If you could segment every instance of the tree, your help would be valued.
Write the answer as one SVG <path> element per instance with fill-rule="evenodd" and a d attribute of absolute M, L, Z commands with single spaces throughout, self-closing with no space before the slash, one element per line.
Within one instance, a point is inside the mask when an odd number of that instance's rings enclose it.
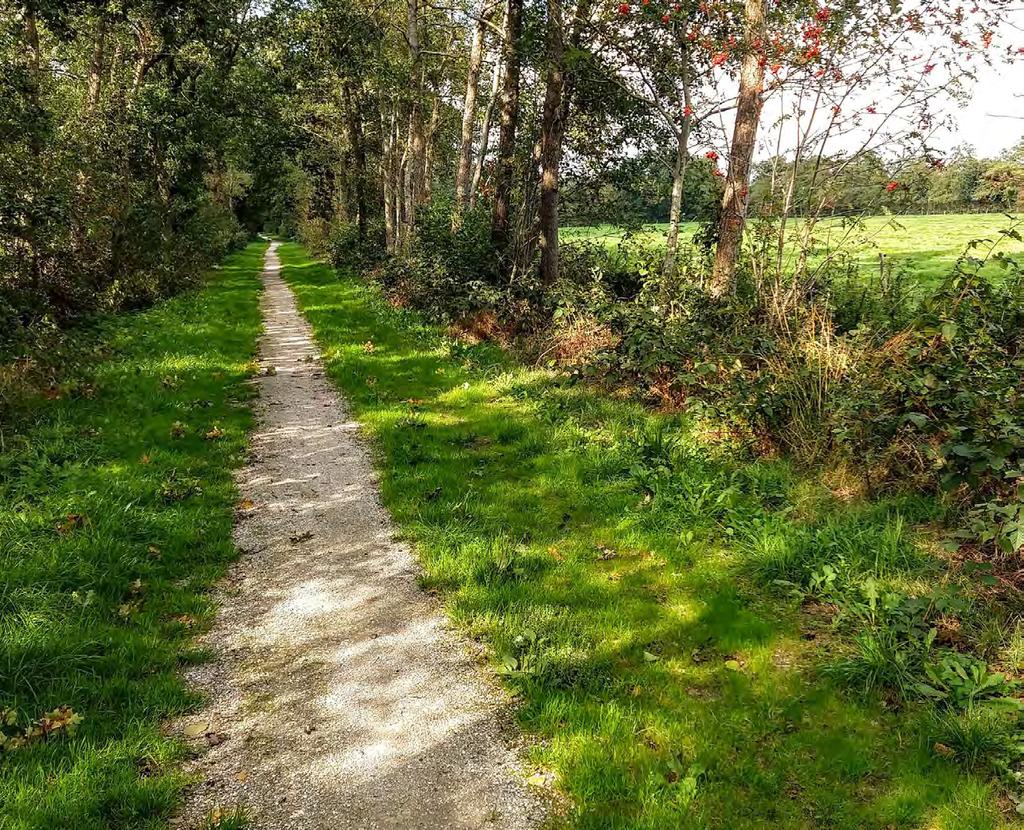
<path fill-rule="evenodd" d="M 743 240 L 750 186 L 753 157 L 764 98 L 765 60 L 760 50 L 767 38 L 766 18 L 767 10 L 766 0 L 746 0 L 744 8 L 745 37 L 735 121 L 718 230 L 716 254 L 709 286 L 711 295 L 720 298 L 731 292 L 735 285 L 737 265 Z"/>

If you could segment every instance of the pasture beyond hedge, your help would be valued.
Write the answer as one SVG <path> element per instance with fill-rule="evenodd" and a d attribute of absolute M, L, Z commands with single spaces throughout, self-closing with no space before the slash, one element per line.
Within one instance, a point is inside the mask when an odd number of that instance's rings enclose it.
<path fill-rule="evenodd" d="M 895 272 L 905 269 L 907 282 L 916 292 L 932 290 L 940 284 L 972 241 L 986 238 L 995 239 L 1000 230 L 1017 221 L 999 213 L 869 216 L 864 218 L 861 227 L 850 230 L 840 219 L 824 219 L 817 231 L 819 239 L 817 248 L 822 251 L 838 246 L 840 240 L 849 250 L 852 262 L 859 268 L 861 278 L 871 280 L 879 270 L 880 259 Z M 616 247 L 625 236 L 623 229 L 609 225 L 569 226 L 563 230 L 564 241 L 568 244 L 583 240 L 598 241 L 611 248 Z M 649 225 L 630 234 L 654 245 L 663 245 L 667 225 Z M 691 239 L 701 228 L 698 222 L 686 222 L 679 232 L 683 240 Z M 1009 239 L 1002 247 L 1006 253 L 1024 254 L 1024 244 Z M 996 268 L 986 272 L 998 277 Z M 794 225 L 799 226 L 800 220 L 793 219 Z"/>

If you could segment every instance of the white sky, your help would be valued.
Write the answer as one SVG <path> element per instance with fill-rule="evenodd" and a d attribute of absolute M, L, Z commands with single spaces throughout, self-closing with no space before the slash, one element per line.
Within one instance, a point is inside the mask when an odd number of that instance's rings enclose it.
<path fill-rule="evenodd" d="M 994 158 L 1024 139 L 1024 55 L 1019 55 L 1012 64 L 997 59 L 991 67 L 980 61 L 976 62 L 977 81 L 963 80 L 970 93 L 966 103 L 951 96 L 933 100 L 933 113 L 938 121 L 948 114 L 954 127 L 937 131 L 928 136 L 928 146 L 942 155 L 963 144 L 972 145 L 978 158 Z M 790 112 L 792 101 L 784 92 L 779 96 L 770 96 L 766 107 L 756 155 L 758 159 L 769 159 L 778 150 L 789 155 L 797 133 L 792 123 L 783 127 L 781 145 L 776 120 L 784 112 Z M 1024 8 L 1008 11 L 1001 30 L 1000 54 L 1009 45 L 1024 45 Z M 836 134 L 829 139 L 828 152 L 858 150 L 865 138 L 864 130 L 855 129 L 845 134 Z M 882 111 L 891 92 L 883 84 L 854 99 L 854 108 L 865 107 L 868 102 L 877 102 Z M 721 143 L 730 134 L 734 117 L 731 112 L 720 116 L 720 135 L 713 143 Z"/>
<path fill-rule="evenodd" d="M 974 145 L 980 157 L 993 157 L 1016 144 L 1024 137 L 1024 59 L 1007 66 L 984 67 L 979 71 L 977 84 L 973 87 L 970 103 L 958 111 L 954 108 L 958 126 L 956 132 L 943 137 L 947 149 L 961 143 L 968 143 Z M 999 118 L 1010 115 L 1017 118 Z"/>

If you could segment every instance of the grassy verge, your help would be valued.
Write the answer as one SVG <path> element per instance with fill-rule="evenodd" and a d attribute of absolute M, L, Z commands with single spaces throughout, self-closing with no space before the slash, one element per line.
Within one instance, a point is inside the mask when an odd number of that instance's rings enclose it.
<path fill-rule="evenodd" d="M 441 592 L 452 616 L 470 635 L 490 643 L 499 670 L 521 699 L 520 720 L 538 739 L 531 762 L 553 774 L 574 805 L 566 822 L 580 828 L 939 828 L 962 830 L 1003 827 L 1005 806 L 987 776 L 968 774 L 950 758 L 962 749 L 937 726 L 932 708 L 874 693 L 851 693 L 851 685 L 882 687 L 894 661 L 851 654 L 843 672 L 820 671 L 850 647 L 837 635 L 834 610 L 805 592 L 796 600 L 778 582 L 834 572 L 878 591 L 923 591 L 944 577 L 944 563 L 919 540 L 914 525 L 935 517 L 936 505 L 911 496 L 874 504 L 846 504 L 782 463 L 749 460 L 709 446 L 687 419 L 655 415 L 629 403 L 611 400 L 547 372 L 521 367 L 487 347 L 469 348 L 383 303 L 366 284 L 311 261 L 297 245 L 282 247 L 285 272 L 325 354 L 326 366 L 378 448 L 385 501 L 421 556 L 426 587 Z"/>
<path fill-rule="evenodd" d="M 212 608 L 206 593 L 235 554 L 230 534 L 235 491 L 230 470 L 241 460 L 250 419 L 245 387 L 260 327 L 258 277 L 265 245 L 254 244 L 232 257 L 203 289 L 160 304 L 145 313 L 113 317 L 77 336 L 81 362 L 62 368 L 62 384 L 32 403 L 30 418 L 5 428 L 0 475 L 0 711 L 4 711 L 0 757 L 0 828 L 139 828 L 164 826 L 184 781 L 174 770 L 183 748 L 161 732 L 161 721 L 195 704 L 178 675 L 183 665 L 203 657 L 189 644 L 193 634 L 211 618 Z"/>

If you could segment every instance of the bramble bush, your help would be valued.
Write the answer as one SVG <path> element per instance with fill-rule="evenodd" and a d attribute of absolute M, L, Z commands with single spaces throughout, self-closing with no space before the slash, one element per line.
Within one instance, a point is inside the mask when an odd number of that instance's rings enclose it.
<path fill-rule="evenodd" d="M 523 335 L 522 344 L 534 358 L 600 383 L 633 386 L 659 405 L 685 406 L 703 411 L 732 435 L 759 447 L 773 446 L 807 463 L 838 459 L 859 472 L 868 493 L 905 485 L 942 496 L 961 529 L 962 540 L 1005 555 L 1024 548 L 1024 401 L 1021 379 L 1024 368 L 1024 291 L 1009 257 L 978 257 L 973 245 L 939 289 L 914 305 L 900 275 L 888 274 L 885 288 L 869 299 L 852 281 L 849 262 L 838 258 L 834 270 L 820 269 L 782 321 L 773 311 L 770 289 L 756 283 L 752 262 L 745 263 L 735 296 L 715 302 L 702 287 L 708 268 L 707 247 L 692 244 L 681 249 L 675 274 L 663 274 L 661 251 L 628 235 L 615 248 L 584 242 L 563 247 L 560 282 L 545 290 L 529 280 L 502 283 L 482 206 L 453 232 L 448 209 L 441 203 L 425 212 L 422 229 L 406 255 L 383 261 L 374 273 L 386 292 L 402 303 L 426 310 L 435 320 L 456 321 L 481 311 L 491 312 Z M 1012 272 L 998 285 L 981 272 L 994 259 Z M 352 263 L 358 247 L 342 244 L 335 259 Z"/>

